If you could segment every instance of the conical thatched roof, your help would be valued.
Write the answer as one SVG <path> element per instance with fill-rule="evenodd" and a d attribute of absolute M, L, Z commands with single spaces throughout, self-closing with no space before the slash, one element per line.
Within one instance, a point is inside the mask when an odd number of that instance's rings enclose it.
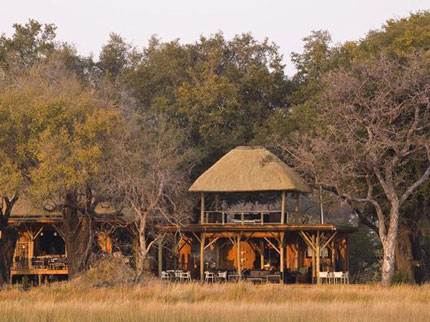
<path fill-rule="evenodd" d="M 268 191 L 288 191 L 311 192 L 311 188 L 305 184 L 299 175 L 272 153 L 264 148 L 260 147 L 245 147 L 241 146 L 232 150 L 225 155 L 197 179 L 190 188 L 189 191 L 194 192 L 245 192 Z"/>

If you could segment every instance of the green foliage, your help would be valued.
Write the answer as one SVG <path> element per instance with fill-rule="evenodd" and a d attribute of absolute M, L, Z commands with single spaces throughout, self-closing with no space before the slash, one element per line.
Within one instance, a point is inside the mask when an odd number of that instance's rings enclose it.
<path fill-rule="evenodd" d="M 132 71 L 124 77 L 127 87 L 139 102 L 138 110 L 142 113 L 149 109 L 160 111 L 167 114 L 171 122 L 186 130 L 191 145 L 206 154 L 206 162 L 213 159 L 233 146 L 247 144 L 256 137 L 266 118 L 278 107 L 284 108 L 287 104 L 287 94 L 292 90 L 284 74 L 283 67 L 277 46 L 266 41 L 258 42 L 250 34 L 244 34 L 227 41 L 221 33 L 208 38 L 202 36 L 196 44 L 182 45 L 177 41 L 162 43 L 156 38 L 151 39 L 149 45 L 143 52 L 142 62 Z"/>
<path fill-rule="evenodd" d="M 0 36 L 0 67 L 7 68 L 16 63 L 25 67 L 29 67 L 35 63 L 39 63 L 47 59 L 54 52 L 55 46 L 55 36 L 56 26 L 52 24 L 43 24 L 31 19 L 25 25 L 17 24 L 13 25 L 15 32 L 11 38 L 6 37 L 4 34 Z"/>
<path fill-rule="evenodd" d="M 350 254 L 350 268 L 351 280 L 358 283 L 363 283 L 376 282 L 380 280 L 381 274 L 380 272 L 382 263 L 382 249 L 381 244 L 376 233 L 366 226 L 360 225 L 358 230 L 349 236 Z"/>
<path fill-rule="evenodd" d="M 31 174 L 33 182 L 32 192 L 42 196 L 52 197 L 52 193 L 63 193 L 88 186 L 94 187 L 102 170 L 101 163 L 113 153 L 111 142 L 119 121 L 119 114 L 115 111 L 109 109 L 109 104 L 95 97 L 89 92 L 82 88 L 76 80 L 63 80 L 60 86 L 54 89 L 56 94 L 52 96 L 49 87 L 45 93 L 46 97 L 42 106 L 38 106 L 38 113 L 42 115 L 45 127 L 38 140 L 38 166 Z M 38 93 L 43 93 L 44 88 L 40 88 Z"/>
<path fill-rule="evenodd" d="M 110 33 L 110 38 L 107 44 L 102 47 L 97 66 L 102 70 L 104 74 L 109 76 L 115 78 L 119 76 L 132 68 L 139 60 L 141 56 L 137 51 L 128 44 L 125 41 L 120 35 L 114 33 Z"/>
<path fill-rule="evenodd" d="M 403 271 L 399 269 L 397 270 L 396 270 L 394 274 L 391 282 L 393 286 L 394 285 L 407 284 L 411 283 L 408 274 Z"/>
<path fill-rule="evenodd" d="M 404 58 L 418 50 L 430 50 L 430 11 L 420 11 L 422 12 L 413 13 L 409 16 L 405 18 L 388 20 L 381 30 L 370 31 L 366 38 L 359 42 L 357 57 L 360 57 L 385 53 L 393 57 Z"/>

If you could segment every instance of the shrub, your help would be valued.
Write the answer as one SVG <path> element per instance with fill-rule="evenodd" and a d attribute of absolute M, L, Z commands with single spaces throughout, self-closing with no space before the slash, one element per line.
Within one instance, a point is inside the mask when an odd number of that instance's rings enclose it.
<path fill-rule="evenodd" d="M 390 282 L 394 285 L 405 284 L 407 284 L 411 282 L 407 273 L 402 270 L 396 270 L 394 274 L 393 275 L 392 282 Z"/>
<path fill-rule="evenodd" d="M 119 255 L 114 256 L 110 255 L 103 255 L 102 257 L 98 258 L 95 262 L 90 268 L 83 276 L 83 280 L 87 282 L 93 286 L 112 286 L 120 284 L 125 284 L 134 282 L 135 278 L 135 272 L 130 266 L 125 258 Z"/>

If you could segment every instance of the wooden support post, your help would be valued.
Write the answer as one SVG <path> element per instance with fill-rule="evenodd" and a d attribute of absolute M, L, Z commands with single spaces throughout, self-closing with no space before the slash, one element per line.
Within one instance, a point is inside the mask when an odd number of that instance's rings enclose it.
<path fill-rule="evenodd" d="M 295 222 L 297 225 L 298 221 L 297 223 L 299 217 L 300 203 L 300 194 L 297 192 L 295 195 L 295 206 L 294 210 L 295 214 Z"/>
<path fill-rule="evenodd" d="M 285 191 L 282 191 L 281 206 L 281 224 L 285 224 Z"/>
<path fill-rule="evenodd" d="M 315 266 L 315 256 L 316 258 L 315 253 L 316 253 L 314 248 L 311 247 L 312 251 L 312 283 L 314 283 L 315 277 L 315 270 L 316 272 L 315 268 L 316 264 Z M 313 233 L 312 238 L 312 244 L 315 245 L 315 236 Z"/>
<path fill-rule="evenodd" d="M 28 244 L 28 257 L 27 261 L 28 268 L 33 268 L 32 261 L 33 256 L 34 258 L 34 248 L 35 244 L 33 239 L 30 239 L 29 243 Z"/>
<path fill-rule="evenodd" d="M 335 243 L 334 239 L 331 243 L 331 263 L 332 271 L 335 271 Z"/>
<path fill-rule="evenodd" d="M 324 224 L 324 217 L 323 200 L 323 193 L 322 186 L 320 186 L 319 189 L 319 193 L 320 209 L 320 224 Z"/>
<path fill-rule="evenodd" d="M 178 268 L 179 250 L 179 241 L 178 243 L 176 232 L 174 235 L 174 270 L 177 270 Z"/>
<path fill-rule="evenodd" d="M 215 197 L 215 211 L 219 211 L 219 194 L 216 194 Z"/>
<path fill-rule="evenodd" d="M 220 266 L 220 249 L 219 244 L 218 242 L 215 246 L 216 248 L 216 264 L 217 270 Z"/>
<path fill-rule="evenodd" d="M 346 254 L 345 267 L 345 271 L 349 271 L 350 257 L 350 250 L 347 236 L 345 236 L 346 245 L 345 243 L 346 249 Z"/>
<path fill-rule="evenodd" d="M 239 277 L 239 280 L 241 280 L 242 266 L 242 262 L 241 264 L 242 259 L 241 252 L 241 233 L 238 234 L 236 243 L 237 247 L 237 259 L 238 265 L 237 269 Z"/>
<path fill-rule="evenodd" d="M 317 231 L 316 244 L 316 272 L 317 284 L 320 284 L 320 280 L 319 276 L 320 270 L 320 259 L 321 255 L 320 244 L 320 231 Z"/>
<path fill-rule="evenodd" d="M 161 279 L 162 272 L 163 258 L 163 238 L 160 238 L 158 241 L 158 275 Z"/>
<path fill-rule="evenodd" d="M 205 233 L 202 233 L 201 237 L 200 254 L 200 276 L 201 282 L 204 282 L 204 257 L 205 241 L 206 237 Z"/>
<path fill-rule="evenodd" d="M 263 271 L 264 268 L 264 242 L 261 238 L 260 240 L 260 267 Z"/>
<path fill-rule="evenodd" d="M 280 250 L 280 268 L 281 278 L 285 284 L 284 276 L 285 264 L 285 247 L 284 243 L 285 239 L 285 234 L 286 233 L 282 232 L 280 234 L 279 244 Z"/>
<path fill-rule="evenodd" d="M 201 219 L 201 224 L 205 223 L 204 222 L 204 211 L 205 205 L 204 194 L 202 191 L 201 196 L 201 208 L 200 212 L 201 216 L 200 215 Z"/>

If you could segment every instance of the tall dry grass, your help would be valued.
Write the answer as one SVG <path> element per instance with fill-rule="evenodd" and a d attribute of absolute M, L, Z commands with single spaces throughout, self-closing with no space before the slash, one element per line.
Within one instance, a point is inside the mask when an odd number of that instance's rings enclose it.
<path fill-rule="evenodd" d="M 398 286 L 387 288 L 376 286 L 336 286 L 332 285 L 322 286 L 256 285 L 245 284 L 201 285 L 196 283 L 183 285 L 155 282 L 136 287 L 121 286 L 106 288 L 95 288 L 79 283 L 74 282 L 40 287 L 25 291 L 15 288 L 0 291 L 0 321 L 165 321 L 287 321 L 430 321 L 430 285 L 420 286 Z"/>

